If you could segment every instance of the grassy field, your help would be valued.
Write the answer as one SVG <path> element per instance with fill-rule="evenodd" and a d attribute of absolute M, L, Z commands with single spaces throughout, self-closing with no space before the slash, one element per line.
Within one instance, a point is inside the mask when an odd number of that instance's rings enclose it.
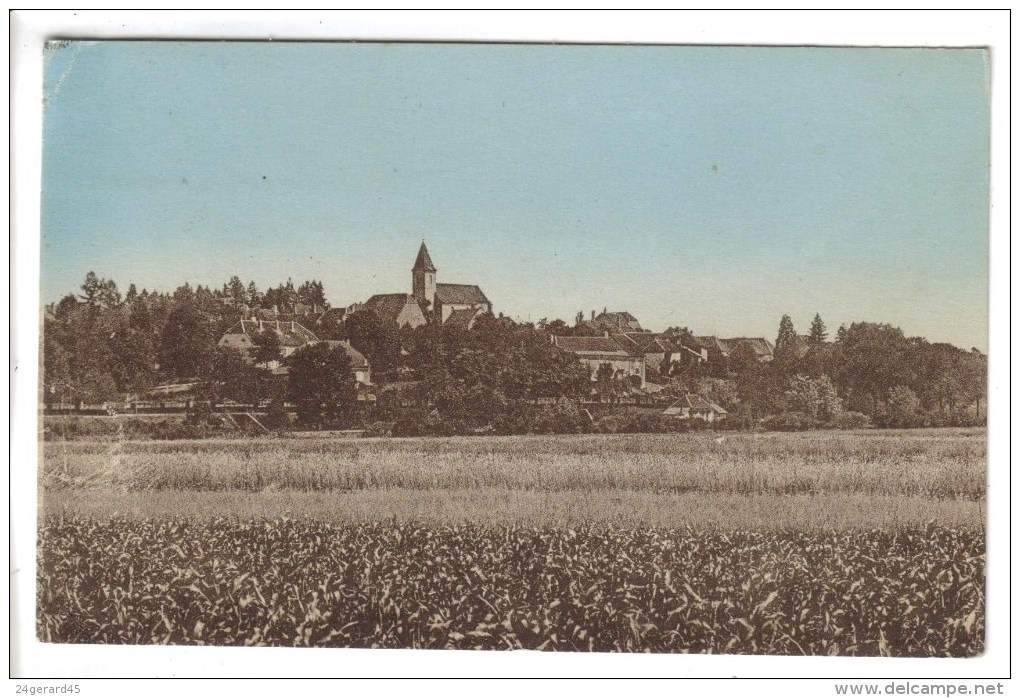
<path fill-rule="evenodd" d="M 573 649 L 966 656 L 983 648 L 985 433 L 982 428 L 778 434 L 611 435 L 340 440 L 279 438 L 189 441 L 47 440 L 40 475 L 40 637 L 54 641 Z M 429 599 L 426 608 L 411 610 L 411 599 Z"/>
<path fill-rule="evenodd" d="M 271 439 L 176 441 L 74 441 L 45 443 L 41 485 L 47 490 L 105 488 L 133 490 L 242 491 L 290 490 L 307 491 L 386 489 L 437 490 L 488 488 L 543 491 L 630 491 L 664 493 L 705 492 L 740 494 L 857 493 L 979 500 L 984 498 L 985 442 L 983 430 L 919 430 L 903 432 L 813 432 L 793 434 L 669 435 L 612 435 L 335 440 L 321 439 Z"/>

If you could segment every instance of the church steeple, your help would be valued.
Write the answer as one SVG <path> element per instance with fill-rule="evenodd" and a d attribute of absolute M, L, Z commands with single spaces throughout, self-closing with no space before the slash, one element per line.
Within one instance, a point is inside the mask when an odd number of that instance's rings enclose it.
<path fill-rule="evenodd" d="M 414 265 L 412 269 L 412 291 L 414 298 L 428 310 L 432 311 L 435 298 L 436 284 L 436 275 L 437 269 L 433 264 L 423 239 Z"/>
<path fill-rule="evenodd" d="M 433 264 L 424 241 L 423 239 L 412 271 L 423 271 L 435 273 L 437 270 Z"/>

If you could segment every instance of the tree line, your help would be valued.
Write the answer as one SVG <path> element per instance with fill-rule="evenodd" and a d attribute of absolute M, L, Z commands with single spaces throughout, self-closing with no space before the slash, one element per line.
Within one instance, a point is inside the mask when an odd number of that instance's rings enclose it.
<path fill-rule="evenodd" d="M 353 425 L 360 420 L 389 421 L 398 434 L 440 433 L 573 431 L 593 426 L 580 412 L 585 402 L 618 403 L 638 390 L 634 381 L 600 369 L 594 375 L 572 355 L 550 344 L 550 334 L 598 335 L 606 329 L 580 319 L 571 326 L 561 320 L 520 323 L 502 316 L 481 315 L 471 328 L 433 325 L 399 329 L 366 309 L 344 317 L 338 313 L 317 314 L 310 329 L 321 339 L 347 340 L 371 363 L 376 401 L 372 411 L 361 409 L 346 352 L 323 344 L 299 350 L 287 360 L 289 378 L 275 381 L 265 364 L 283 358 L 277 335 L 269 330 L 254 338 L 259 350 L 248 360 L 238 351 L 217 346 L 218 339 L 252 307 L 293 308 L 295 302 L 329 309 L 320 281 L 286 282 L 264 292 L 234 276 L 219 289 L 184 284 L 172 293 L 138 292 L 132 284 L 122 297 L 115 283 L 89 272 L 79 294 L 66 296 L 46 316 L 43 327 L 43 399 L 49 403 L 98 403 L 123 399 L 166 383 L 196 383 L 203 397 L 254 405 L 271 404 L 274 420 L 282 420 L 286 402 L 294 406 L 302 423 L 316 427 Z M 772 361 L 763 361 L 748 343 L 737 343 L 728 354 L 709 346 L 705 362 L 693 352 L 676 351 L 660 364 L 647 366 L 648 378 L 663 389 L 654 395 L 659 405 L 696 393 L 728 410 L 730 427 L 796 429 L 818 426 L 930 426 L 980 423 L 986 392 L 987 356 L 904 334 L 898 327 L 862 321 L 840 327 L 833 338 L 817 314 L 806 335 L 798 335 L 788 315 L 780 321 Z M 701 349 L 687 328 L 672 328 L 659 335 L 674 345 Z M 676 423 L 648 418 L 623 428 L 642 430 L 673 429 Z"/>
<path fill-rule="evenodd" d="M 731 425 L 753 425 L 764 420 L 769 427 L 795 429 L 826 425 L 902 427 L 961 425 L 983 423 L 987 384 L 987 356 L 974 349 L 967 351 L 946 343 L 930 342 L 922 337 L 907 337 L 901 329 L 884 323 L 858 322 L 840 327 L 832 341 L 821 317 L 816 314 L 807 335 L 798 335 L 789 316 L 782 316 L 771 362 L 762 362 L 749 344 L 741 342 L 727 357 L 710 348 L 706 364 L 685 360 L 665 368 L 670 380 L 714 401 L 730 411 Z"/>

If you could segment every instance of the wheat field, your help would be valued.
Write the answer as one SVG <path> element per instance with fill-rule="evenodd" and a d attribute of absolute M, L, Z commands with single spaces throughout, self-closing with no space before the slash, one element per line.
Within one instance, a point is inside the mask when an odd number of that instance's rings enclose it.
<path fill-rule="evenodd" d="M 40 470 L 38 635 L 44 641 L 302 646 L 393 647 L 929 656 L 969 656 L 982 652 L 984 639 L 985 435 L 982 429 L 785 433 L 779 434 L 607 435 L 425 439 L 267 439 L 184 441 L 46 441 Z"/>

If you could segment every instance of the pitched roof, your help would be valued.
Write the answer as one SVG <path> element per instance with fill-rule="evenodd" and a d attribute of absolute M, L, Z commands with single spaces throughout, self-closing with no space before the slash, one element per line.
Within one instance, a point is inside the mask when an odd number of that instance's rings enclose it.
<path fill-rule="evenodd" d="M 411 271 L 418 271 L 435 272 L 437 271 L 430 257 L 424 241 L 423 241 L 421 245 L 414 265 Z"/>
<path fill-rule="evenodd" d="M 468 308 L 453 310 L 443 324 L 462 327 L 465 329 L 470 329 L 476 316 L 482 311 L 476 308 Z"/>
<path fill-rule="evenodd" d="M 267 330 L 275 333 L 278 337 L 282 346 L 300 347 L 310 342 L 318 341 L 317 336 L 312 332 L 299 323 L 291 321 L 265 320 L 241 320 L 230 328 L 224 335 L 246 335 L 255 343 L 254 339 L 255 335 Z"/>
<path fill-rule="evenodd" d="M 485 295 L 477 285 L 438 283 L 436 286 L 435 296 L 441 303 L 448 304 L 469 304 L 490 303 Z"/>
<path fill-rule="evenodd" d="M 694 338 L 699 345 L 707 349 L 717 349 L 725 354 L 729 354 L 742 344 L 749 345 L 758 357 L 773 357 L 774 348 L 771 342 L 765 338 L 739 337 L 723 339 L 713 336 L 698 336 Z"/>
<path fill-rule="evenodd" d="M 346 352 L 351 362 L 352 369 L 364 369 L 369 368 L 369 363 L 366 357 L 360 352 L 351 346 L 348 341 L 332 340 L 324 340 L 327 345 L 332 349 L 338 348 L 343 348 Z"/>
<path fill-rule="evenodd" d="M 594 322 L 610 325 L 620 329 L 628 328 L 640 330 L 640 324 L 633 315 L 626 311 L 604 311 L 594 318 Z"/>
<path fill-rule="evenodd" d="M 624 346 L 631 345 L 643 351 L 661 351 L 665 346 L 658 342 L 659 338 L 654 332 L 626 332 L 614 336 L 620 338 L 620 341 Z"/>
<path fill-rule="evenodd" d="M 773 356 L 774 351 L 774 347 L 767 339 L 761 338 L 738 337 L 725 340 L 734 350 L 738 344 L 749 344 L 756 354 L 760 356 Z"/>
<path fill-rule="evenodd" d="M 681 398 L 663 412 L 669 415 L 678 414 L 682 414 L 684 410 L 709 411 L 713 411 L 719 414 L 728 414 L 728 412 L 720 406 L 707 400 L 699 395 L 688 394 Z"/>
<path fill-rule="evenodd" d="M 416 303 L 412 295 L 404 293 L 392 293 L 390 294 L 377 294 L 368 299 L 364 305 L 366 309 L 370 310 L 377 314 L 382 319 L 395 322 L 406 305 Z"/>
<path fill-rule="evenodd" d="M 695 336 L 694 339 L 699 346 L 706 349 L 714 349 L 726 354 L 730 351 L 730 348 L 726 342 L 714 336 Z"/>
<path fill-rule="evenodd" d="M 631 354 L 612 337 L 586 337 L 564 336 L 554 336 L 554 344 L 560 348 L 576 354 L 613 354 L 621 356 L 628 356 Z"/>

